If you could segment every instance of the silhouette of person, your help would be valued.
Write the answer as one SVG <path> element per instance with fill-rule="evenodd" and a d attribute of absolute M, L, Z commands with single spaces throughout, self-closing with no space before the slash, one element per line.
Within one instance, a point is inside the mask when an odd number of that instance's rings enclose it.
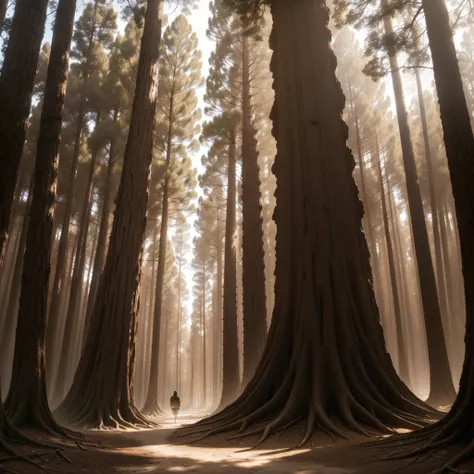
<path fill-rule="evenodd" d="M 179 412 L 181 402 L 179 397 L 177 391 L 175 391 L 170 399 L 170 406 L 172 411 L 175 418 L 175 423 L 176 423 Z"/>

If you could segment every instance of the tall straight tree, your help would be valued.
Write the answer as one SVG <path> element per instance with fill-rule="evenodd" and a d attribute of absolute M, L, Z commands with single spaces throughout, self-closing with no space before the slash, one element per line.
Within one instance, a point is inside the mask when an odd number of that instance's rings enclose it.
<path fill-rule="evenodd" d="M 266 315 L 265 267 L 263 241 L 262 213 L 257 143 L 251 92 L 252 76 L 249 37 L 245 31 L 242 37 L 242 182 L 242 206 L 243 234 L 242 238 L 243 262 L 243 334 L 244 338 L 243 371 L 242 384 L 244 388 L 253 376 L 264 349 L 267 332 Z"/>
<path fill-rule="evenodd" d="M 23 268 L 12 380 L 5 404 L 6 411 L 15 425 L 26 425 L 63 435 L 64 431 L 54 420 L 48 405 L 45 378 L 45 347 L 48 289 L 50 270 L 50 263 L 57 166 L 63 110 L 67 79 L 70 47 L 75 13 L 75 0 L 60 0 L 58 4 L 47 75 L 35 164 L 34 183 Z"/>
<path fill-rule="evenodd" d="M 458 396 L 449 414 L 439 423 L 427 430 L 428 435 L 432 435 L 428 442 L 424 439 L 422 447 L 415 452 L 428 452 L 448 446 L 463 446 L 454 458 L 447 461 L 438 472 L 454 471 L 457 465 L 473 458 L 474 446 L 472 440 L 473 420 L 471 414 L 474 397 L 474 253 L 472 244 L 474 235 L 474 165 L 472 159 L 474 155 L 474 138 L 458 62 L 447 8 L 443 0 L 423 0 L 422 5 L 424 9 L 427 31 L 434 69 L 435 81 L 438 94 L 444 138 L 455 203 L 461 249 L 466 305 L 466 354 Z"/>
<path fill-rule="evenodd" d="M 133 399 L 133 387 L 135 343 L 142 259 L 143 236 L 145 231 L 150 169 L 152 156 L 157 95 L 160 44 L 163 15 L 163 0 L 148 0 L 147 3 L 131 122 L 123 165 L 122 175 L 117 197 L 115 217 L 110 238 L 109 248 L 94 307 L 90 329 L 76 374 L 70 391 L 58 410 L 60 415 L 72 423 L 99 426 L 127 426 L 145 421 L 136 408 Z"/>
<path fill-rule="evenodd" d="M 155 296 L 152 349 L 152 357 L 150 367 L 150 377 L 146 400 L 143 411 L 148 414 L 156 414 L 158 410 L 158 367 L 160 348 L 160 332 L 162 320 L 166 255 L 168 238 L 168 222 L 172 208 L 182 211 L 194 196 L 194 189 L 196 185 L 195 172 L 192 168 L 188 153 L 196 147 L 195 137 L 199 130 L 200 111 L 197 107 L 197 100 L 195 89 L 201 84 L 201 52 L 197 49 L 198 43 L 197 37 L 184 15 L 179 15 L 165 31 L 163 39 L 160 66 L 160 89 L 159 110 L 156 139 L 158 151 L 165 157 L 165 170 L 161 185 L 162 189 L 162 208 Z"/>
<path fill-rule="evenodd" d="M 346 429 L 364 432 L 366 428 L 387 431 L 389 426 L 416 427 L 430 409 L 416 398 L 399 379 L 386 351 L 372 286 L 368 249 L 361 227 L 363 210 L 353 178 L 354 160 L 346 145 L 347 129 L 341 118 L 345 100 L 335 74 L 336 60 L 330 45 L 331 37 L 328 27 L 329 13 L 324 0 L 274 0 L 270 2 L 273 26 L 270 42 L 273 52 L 271 67 L 274 77 L 275 101 L 272 113 L 277 150 L 274 168 L 277 180 L 275 218 L 277 225 L 275 308 L 265 351 L 255 375 L 240 398 L 221 413 L 203 423 L 206 434 L 236 429 L 245 429 L 249 424 L 266 420 L 252 432 L 261 434 L 261 442 L 274 431 L 302 419 L 307 423 L 303 443 L 318 428 L 344 437 Z M 259 12 L 263 2 L 251 0 L 238 0 L 234 5 L 245 15 Z"/>
<path fill-rule="evenodd" d="M 48 0 L 17 0 L 8 43 L 3 62 L 0 78 L 0 146 L 0 166 L 2 170 L 0 177 L 0 266 L 4 256 L 4 247 L 7 236 L 12 202 L 26 134 L 26 122 L 29 115 L 36 71 L 44 29 Z"/>

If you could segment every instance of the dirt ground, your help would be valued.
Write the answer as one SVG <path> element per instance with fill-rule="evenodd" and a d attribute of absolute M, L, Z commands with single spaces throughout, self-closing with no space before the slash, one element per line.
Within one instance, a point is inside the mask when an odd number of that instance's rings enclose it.
<path fill-rule="evenodd" d="M 43 449 L 23 449 L 25 453 L 37 452 L 43 454 L 35 459 L 47 472 L 71 474 L 87 473 L 96 474 L 119 473 L 155 473 L 250 474 L 257 473 L 280 474 L 381 474 L 399 472 L 405 474 L 429 474 L 442 464 L 450 453 L 443 451 L 424 456 L 418 460 L 389 461 L 382 459 L 389 453 L 379 448 L 360 446 L 367 439 L 358 437 L 351 441 L 339 441 L 335 444 L 327 435 L 317 435 L 303 448 L 295 448 L 304 428 L 297 427 L 288 432 L 272 437 L 258 449 L 248 450 L 255 442 L 257 438 L 229 441 L 230 434 L 216 436 L 196 444 L 183 444 L 185 440 L 176 436 L 176 428 L 195 422 L 198 416 L 182 416 L 175 425 L 172 419 L 161 420 L 160 429 L 136 431 L 91 432 L 87 433 L 88 440 L 100 443 L 101 447 L 89 448 L 85 450 L 69 447 L 62 451 L 70 462 L 56 453 Z M 0 453 L 0 473 L 28 474 L 46 472 L 19 460 L 3 460 Z"/>

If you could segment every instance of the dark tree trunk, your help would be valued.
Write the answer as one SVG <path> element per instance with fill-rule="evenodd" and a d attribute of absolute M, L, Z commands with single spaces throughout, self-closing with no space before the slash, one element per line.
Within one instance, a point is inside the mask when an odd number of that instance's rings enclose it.
<path fill-rule="evenodd" d="M 203 276 L 202 317 L 202 382 L 203 392 L 202 397 L 204 410 L 207 406 L 207 400 L 208 396 L 207 389 L 208 384 L 207 375 L 207 334 L 206 323 L 207 313 L 206 309 L 207 295 L 206 289 L 207 281 L 207 272 L 206 263 L 204 260 L 203 265 Z"/>
<path fill-rule="evenodd" d="M 243 336 L 244 350 L 242 387 L 246 386 L 253 376 L 264 349 L 267 332 L 266 315 L 265 268 L 264 257 L 262 219 L 260 197 L 260 183 L 256 131 L 253 121 L 253 108 L 251 102 L 251 79 L 249 45 L 248 37 L 244 34 L 242 40 L 242 68 L 243 78 L 242 111 L 242 175 L 243 255 Z"/>
<path fill-rule="evenodd" d="M 6 308 L 6 316 L 5 326 L 2 331 L 0 339 L 0 356 L 2 376 L 2 380 L 7 388 L 11 379 L 12 362 L 15 337 L 15 329 L 17 324 L 17 320 L 20 296 L 22 270 L 27 238 L 29 213 L 34 186 L 33 177 L 29 187 L 28 200 L 25 209 L 25 213 L 22 224 L 18 249 L 16 257 L 8 301 Z"/>
<path fill-rule="evenodd" d="M 232 131 L 232 136 L 228 151 L 228 168 L 227 201 L 224 258 L 223 309 L 223 386 L 220 404 L 222 408 L 233 402 L 238 395 L 240 385 L 237 328 L 237 285 L 236 276 L 237 272 L 236 261 L 236 159 L 236 132 L 234 127 Z"/>
<path fill-rule="evenodd" d="M 454 459 L 448 461 L 442 472 L 448 471 L 447 465 L 452 472 L 455 466 L 464 461 L 472 459 L 474 448 L 472 441 L 473 421 L 472 415 L 474 396 L 474 217 L 474 139 L 467 107 L 446 4 L 443 0 L 422 0 L 434 70 L 435 81 L 438 95 L 447 156 L 455 202 L 461 250 L 466 306 L 466 354 L 458 396 L 449 414 L 439 423 L 433 427 L 434 435 L 430 443 L 424 443 L 424 449 L 432 452 L 433 447 L 441 448 L 447 445 L 465 446 Z"/>
<path fill-rule="evenodd" d="M 8 4 L 8 0 L 0 0 L 0 30 L 2 26 L 6 16 L 6 13 Z"/>
<path fill-rule="evenodd" d="M 139 292 L 142 263 L 143 237 L 146 224 L 146 212 L 154 132 L 159 59 L 163 11 L 163 0 L 148 0 L 141 46 L 133 108 L 121 179 L 116 202 L 116 209 L 105 266 L 101 278 L 92 315 L 91 325 L 80 362 L 70 390 L 57 412 L 71 423 L 96 426 L 128 426 L 145 421 L 136 408 L 133 399 L 134 350 L 137 318 L 139 307 Z"/>
<path fill-rule="evenodd" d="M 1 171 L 0 176 L 0 267 L 4 257 L 4 248 L 7 237 L 11 209 L 26 133 L 28 116 L 29 116 L 35 76 L 44 29 L 48 0 L 17 0 L 7 47 L 3 61 L 0 79 L 0 165 Z"/>
<path fill-rule="evenodd" d="M 202 423 L 215 433 L 245 427 L 252 423 L 268 420 L 268 424 L 261 425 L 253 432 L 262 434 L 261 442 L 272 432 L 300 420 L 306 420 L 305 442 L 316 428 L 344 436 L 345 429 L 365 432 L 364 428 L 386 431 L 388 426 L 414 427 L 429 409 L 413 395 L 399 379 L 386 351 L 371 281 L 368 249 L 361 227 L 363 210 L 353 178 L 354 160 L 346 145 L 347 129 L 341 118 L 345 100 L 335 74 L 336 60 L 330 45 L 329 12 L 323 0 L 272 0 L 273 29 L 270 41 L 274 52 L 271 64 L 274 79 L 275 103 L 272 112 L 277 148 L 274 170 L 277 179 L 275 219 L 277 224 L 275 308 L 264 355 L 254 377 L 238 400 L 221 413 Z"/>
<path fill-rule="evenodd" d="M 99 234 L 93 268 L 91 284 L 87 300 L 87 305 L 82 336 L 82 344 L 85 343 L 90 325 L 93 307 L 95 302 L 99 282 L 102 272 L 106 254 L 107 238 L 109 222 L 111 202 L 111 181 L 115 155 L 115 143 L 112 141 L 110 150 L 105 184 L 102 191 L 103 197 L 102 196 L 103 204 L 100 225 Z"/>
<path fill-rule="evenodd" d="M 410 215 L 413 231 L 415 252 L 417 261 L 422 303 L 426 329 L 428 352 L 430 367 L 430 394 L 428 403 L 433 406 L 449 405 L 454 399 L 456 395 L 451 375 L 439 301 L 424 211 L 419 187 L 412 141 L 408 122 L 401 77 L 395 50 L 392 44 L 388 43 L 387 50 L 390 62 L 392 82 L 394 91 L 399 129 L 402 148 Z M 384 15 L 384 22 L 385 33 L 389 35 L 394 34 L 390 16 Z M 386 10 L 389 6 L 388 0 L 382 0 L 382 9 Z"/>
<path fill-rule="evenodd" d="M 59 345 L 59 355 L 57 375 L 54 385 L 54 392 L 53 401 L 59 402 L 62 401 L 68 389 L 71 380 L 76 368 L 71 363 L 74 356 L 74 340 L 80 332 L 80 316 L 78 312 L 78 302 L 81 294 L 86 256 L 87 242 L 90 220 L 90 216 L 92 201 L 93 179 L 99 150 L 92 151 L 89 172 L 82 208 L 82 214 L 80 218 L 78 235 L 73 269 L 71 281 L 71 288 L 67 305 L 65 326 L 62 338 L 58 341 Z"/>
<path fill-rule="evenodd" d="M 52 241 L 53 213 L 55 198 L 57 167 L 64 100 L 66 88 L 70 48 L 75 10 L 75 1 L 67 0 L 60 0 L 58 5 L 47 75 L 38 142 L 34 176 L 34 188 L 29 219 L 26 248 L 24 259 L 12 378 L 9 392 L 5 404 L 6 411 L 15 425 L 29 425 L 47 432 L 62 435 L 66 434 L 53 419 L 47 401 L 45 377 L 45 354 L 47 303 Z"/>
<path fill-rule="evenodd" d="M 407 355 L 405 347 L 403 326 L 402 319 L 398 286 L 395 264 L 394 249 L 391 236 L 388 216 L 384 183 L 384 176 L 382 170 L 382 166 L 377 142 L 377 148 L 376 153 L 378 177 L 380 182 L 381 196 L 382 211 L 385 239 L 387 249 L 388 261 L 389 265 L 390 283 L 394 307 L 394 315 L 396 331 L 396 337 L 398 357 L 398 365 L 400 378 L 410 387 L 410 379 Z M 389 179 L 387 175 L 387 181 Z"/>

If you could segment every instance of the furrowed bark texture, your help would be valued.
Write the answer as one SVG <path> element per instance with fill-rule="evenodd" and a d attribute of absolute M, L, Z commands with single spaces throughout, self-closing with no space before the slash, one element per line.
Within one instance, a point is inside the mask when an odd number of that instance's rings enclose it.
<path fill-rule="evenodd" d="M 100 281 L 91 321 L 91 325 L 80 362 L 70 391 L 58 409 L 58 414 L 70 423 L 100 427 L 105 426 L 115 427 L 132 425 L 146 422 L 135 407 L 133 399 L 133 381 L 136 327 L 139 304 L 139 292 L 142 262 L 143 237 L 146 223 L 146 214 L 155 120 L 159 57 L 163 12 L 163 0 L 148 0 L 144 30 L 141 43 L 137 82 L 132 111 L 131 124 L 124 159 L 122 175 L 117 197 L 116 209 L 105 266 Z"/>
<path fill-rule="evenodd" d="M 242 109 L 243 114 L 242 125 L 242 191 L 243 235 L 242 239 L 243 261 L 243 342 L 244 346 L 243 361 L 243 378 L 242 383 L 243 389 L 253 376 L 264 349 L 267 332 L 266 311 L 265 267 L 264 258 L 262 219 L 262 207 L 260 201 L 260 183 L 256 131 L 253 121 L 253 110 L 251 102 L 251 78 L 248 36 L 244 35 L 242 39 L 242 68 L 243 78 Z"/>
<path fill-rule="evenodd" d="M 26 249 L 24 257 L 14 359 L 11 386 L 4 406 L 14 425 L 29 425 L 43 430 L 49 433 L 63 435 L 64 431 L 55 422 L 49 409 L 46 392 L 45 371 L 45 353 L 47 306 L 52 240 L 52 235 L 57 169 L 63 108 L 66 89 L 70 47 L 75 9 L 75 1 L 67 0 L 60 0 L 57 11 L 47 75 L 38 142 L 34 176 L 34 187 L 28 226 Z"/>
<path fill-rule="evenodd" d="M 224 257 L 223 308 L 223 382 L 220 406 L 222 408 L 233 402 L 239 394 L 240 385 L 237 328 L 237 284 L 236 277 L 237 273 L 236 254 L 236 142 L 236 132 L 234 127 L 228 151 L 228 168 L 227 201 Z"/>
<path fill-rule="evenodd" d="M 274 170 L 277 179 L 275 220 L 277 225 L 275 308 L 265 351 L 255 375 L 240 398 L 221 413 L 201 423 L 190 432 L 209 434 L 246 427 L 256 421 L 271 420 L 252 433 L 262 433 L 261 442 L 272 432 L 303 419 L 307 424 L 303 444 L 316 428 L 345 437 L 345 429 L 364 432 L 364 428 L 383 432 L 394 426 L 413 427 L 422 423 L 429 409 L 413 395 L 399 379 L 387 354 L 370 277 L 369 253 L 361 225 L 363 210 L 353 178 L 354 160 L 346 144 L 348 132 L 342 118 L 344 96 L 335 75 L 336 59 L 330 46 L 329 13 L 323 0 L 272 0 L 271 7 L 273 26 L 270 43 L 274 53 L 271 62 L 276 97 L 272 113 L 277 149 Z"/>
<path fill-rule="evenodd" d="M 34 81 L 46 17 L 48 0 L 17 0 L 7 47 L 3 61 L 0 77 L 0 165 L 1 171 L 0 176 L 0 267 L 4 257 L 4 247 L 7 237 L 11 209 L 17 178 L 18 171 L 26 134 L 27 121 L 30 110 Z"/>
<path fill-rule="evenodd" d="M 429 443 L 425 443 L 420 451 L 432 452 L 433 449 L 451 445 L 463 446 L 457 455 L 441 468 L 439 472 L 454 472 L 454 467 L 464 461 L 471 459 L 474 453 L 472 405 L 474 400 L 474 214 L 474 168 L 472 159 L 474 155 L 474 137 L 472 131 L 451 29 L 448 12 L 443 0 L 423 0 L 423 4 L 439 102 L 449 169 L 455 203 L 461 249 L 466 305 L 466 355 L 457 398 L 449 414 L 431 430 L 434 434 Z"/>
<path fill-rule="evenodd" d="M 392 72 L 391 75 L 394 92 L 403 157 L 409 206 L 421 294 L 423 311 L 425 322 L 430 369 L 430 389 L 429 404 L 436 407 L 451 404 L 456 395 L 452 379 L 443 327 L 439 300 L 424 211 L 419 187 L 412 141 L 407 116 L 400 71 L 394 46 L 389 44 L 387 48 Z M 393 29 L 390 16 L 384 15 L 384 28 L 386 34 L 393 34 Z M 389 0 L 381 0 L 382 10 L 389 8 Z"/>

